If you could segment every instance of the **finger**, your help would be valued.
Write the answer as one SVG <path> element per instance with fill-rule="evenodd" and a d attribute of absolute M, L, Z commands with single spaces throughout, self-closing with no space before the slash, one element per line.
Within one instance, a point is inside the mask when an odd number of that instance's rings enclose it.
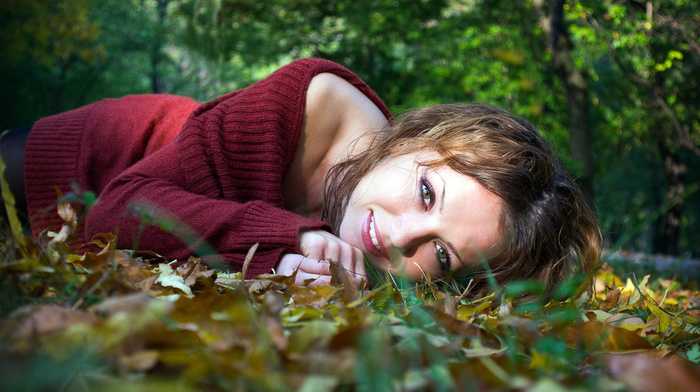
<path fill-rule="evenodd" d="M 300 246 L 301 252 L 305 257 L 316 258 L 321 258 L 322 256 L 323 243 L 318 242 L 323 240 L 317 233 L 313 232 L 306 232 L 301 235 L 300 240 Z"/>
<path fill-rule="evenodd" d="M 341 244 L 337 241 L 329 241 L 324 250 L 324 254 L 323 256 L 325 260 L 337 262 L 341 262 Z"/>
<path fill-rule="evenodd" d="M 364 257 L 362 253 L 359 249 L 348 244 L 343 248 L 342 264 L 346 270 L 350 273 L 353 278 L 357 276 L 364 276 Z"/>
<path fill-rule="evenodd" d="M 326 284 L 330 284 L 331 278 L 329 275 L 316 274 L 303 271 L 299 271 L 296 276 L 295 283 L 299 285 L 304 285 L 305 281 L 312 280 L 310 284 L 309 282 L 309 287 L 314 287 L 320 285 Z"/>
<path fill-rule="evenodd" d="M 319 260 L 322 259 L 338 261 L 339 257 L 339 250 L 340 246 L 338 242 L 339 240 L 333 237 L 329 234 L 319 233 L 307 233 L 303 243 L 303 253 L 307 258 Z"/>
<path fill-rule="evenodd" d="M 347 244 L 340 249 L 341 255 L 340 260 L 339 260 L 344 269 L 346 269 L 349 274 L 354 278 L 355 276 L 355 264 L 353 247 Z"/>
<path fill-rule="evenodd" d="M 299 269 L 305 258 L 301 255 L 295 254 L 285 254 L 281 259 L 277 266 L 276 271 L 277 274 L 290 276 L 298 269 Z"/>
<path fill-rule="evenodd" d="M 305 272 L 313 274 L 326 275 L 330 275 L 330 262 L 324 259 L 319 259 L 305 258 L 299 267 L 299 269 Z"/>

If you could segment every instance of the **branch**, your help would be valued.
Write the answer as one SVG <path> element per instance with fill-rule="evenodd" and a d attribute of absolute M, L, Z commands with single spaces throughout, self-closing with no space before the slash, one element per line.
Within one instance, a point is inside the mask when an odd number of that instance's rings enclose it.
<path fill-rule="evenodd" d="M 612 54 L 612 57 L 617 66 L 619 67 L 622 72 L 624 76 L 636 84 L 652 89 L 654 89 L 650 82 L 646 79 L 636 74 L 631 71 L 623 64 L 621 59 L 616 48 L 612 44 L 610 40 L 602 34 L 600 35 L 605 42 Z M 590 21 L 589 26 L 595 29 L 598 34 L 604 31 L 604 30 L 598 23 L 594 16 L 589 14 L 588 18 Z"/>
<path fill-rule="evenodd" d="M 606 44 L 611 52 L 613 60 L 627 79 L 640 86 L 647 88 L 651 91 L 655 103 L 670 119 L 677 138 L 673 143 L 678 147 L 684 147 L 700 157 L 700 148 L 694 144 L 690 138 L 689 131 L 682 126 L 677 116 L 664 99 L 662 95 L 662 88 L 653 84 L 647 79 L 634 73 L 627 68 L 621 59 L 617 50 L 610 41 L 604 34 L 599 34 Z M 605 31 L 593 16 L 589 14 L 587 19 L 590 20 L 589 25 L 598 33 Z M 667 22 L 669 21 L 665 16 L 655 13 L 657 19 Z M 700 53 L 700 46 L 696 42 L 694 48 Z M 676 21 L 669 22 L 675 24 L 682 28 Z"/>
<path fill-rule="evenodd" d="M 700 45 L 697 41 L 698 37 L 693 37 L 692 34 L 688 34 L 688 29 L 683 25 L 679 23 L 672 17 L 662 15 L 657 12 L 655 15 L 655 19 L 658 21 L 659 25 L 667 25 L 676 30 L 681 32 L 682 34 L 674 36 L 679 38 L 690 46 L 688 47 L 697 53 L 696 54 L 700 56 Z"/>

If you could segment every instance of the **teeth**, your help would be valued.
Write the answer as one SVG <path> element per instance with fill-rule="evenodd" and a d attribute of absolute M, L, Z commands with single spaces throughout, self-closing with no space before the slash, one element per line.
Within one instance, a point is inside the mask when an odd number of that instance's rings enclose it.
<path fill-rule="evenodd" d="M 370 229 L 369 231 L 372 243 L 378 251 L 382 252 L 382 250 L 376 237 L 376 233 L 374 223 L 374 216 L 372 215 L 370 223 Z"/>

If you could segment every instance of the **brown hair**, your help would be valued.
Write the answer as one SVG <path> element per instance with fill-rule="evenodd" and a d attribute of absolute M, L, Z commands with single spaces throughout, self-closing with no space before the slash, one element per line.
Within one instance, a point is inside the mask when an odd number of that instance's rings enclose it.
<path fill-rule="evenodd" d="M 436 151 L 443 158 L 421 164 L 432 167 L 446 165 L 458 172 L 473 178 L 488 190 L 501 198 L 504 203 L 500 226 L 507 242 L 506 248 L 488 262 L 495 279 L 499 286 L 512 280 L 533 278 L 545 282 L 549 290 L 574 272 L 587 272 L 597 263 L 600 253 L 600 231 L 596 219 L 575 183 L 558 162 L 551 147 L 529 122 L 498 107 L 482 104 L 443 104 L 427 106 L 404 114 L 377 133 L 368 149 L 332 167 L 326 178 L 324 218 L 329 221 L 337 232 L 351 194 L 359 182 L 373 167 L 387 158 L 422 151 Z M 474 276 L 472 295 L 483 295 L 489 291 L 486 273 L 482 271 Z"/>

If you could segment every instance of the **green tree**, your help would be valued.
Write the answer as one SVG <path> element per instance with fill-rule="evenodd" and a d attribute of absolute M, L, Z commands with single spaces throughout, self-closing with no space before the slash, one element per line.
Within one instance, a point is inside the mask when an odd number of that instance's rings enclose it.
<path fill-rule="evenodd" d="M 8 109 L 2 120 L 2 127 L 28 125 L 41 115 L 70 109 L 71 104 L 85 96 L 93 81 L 88 78 L 79 86 L 72 81 L 105 56 L 105 49 L 98 41 L 101 31 L 99 25 L 89 18 L 90 0 L 64 0 L 58 1 L 42 0 L 4 1 L 0 6 L 0 54 L 3 60 L 0 66 L 3 87 L 0 94 L 1 107 Z"/>
<path fill-rule="evenodd" d="M 417 75 L 411 72 L 411 55 L 425 50 L 423 32 L 429 29 L 446 5 L 446 0 L 429 0 L 417 2 L 410 0 L 372 0 L 357 2 L 333 0 L 284 0 L 260 2 L 253 0 L 186 0 L 181 3 L 180 11 L 187 19 L 186 42 L 193 48 L 222 63 L 239 60 L 249 67 L 262 67 L 300 57 L 321 57 L 337 61 L 354 70 L 375 89 L 380 92 L 389 105 L 401 104 L 404 96 L 409 95 L 414 88 Z"/>
<path fill-rule="evenodd" d="M 591 47 L 605 47 L 605 51 L 581 53 L 582 58 L 592 64 L 597 75 L 602 75 L 601 82 L 607 84 L 597 88 L 603 109 L 611 111 L 610 117 L 621 112 L 635 113 L 633 118 L 627 117 L 626 132 L 636 143 L 648 146 L 658 155 L 657 167 L 661 167 L 664 180 L 659 187 L 663 193 L 657 200 L 656 209 L 661 211 L 661 217 L 656 223 L 652 251 L 678 255 L 684 221 L 691 224 L 694 219 L 683 217 L 687 197 L 697 188 L 697 184 L 688 185 L 689 166 L 700 157 L 700 102 L 698 98 L 700 75 L 700 52 L 698 23 L 700 11 L 694 2 L 682 0 L 667 0 L 656 2 L 625 1 L 621 2 L 576 2 L 571 8 L 572 23 L 577 23 L 582 43 L 587 41 Z"/>

